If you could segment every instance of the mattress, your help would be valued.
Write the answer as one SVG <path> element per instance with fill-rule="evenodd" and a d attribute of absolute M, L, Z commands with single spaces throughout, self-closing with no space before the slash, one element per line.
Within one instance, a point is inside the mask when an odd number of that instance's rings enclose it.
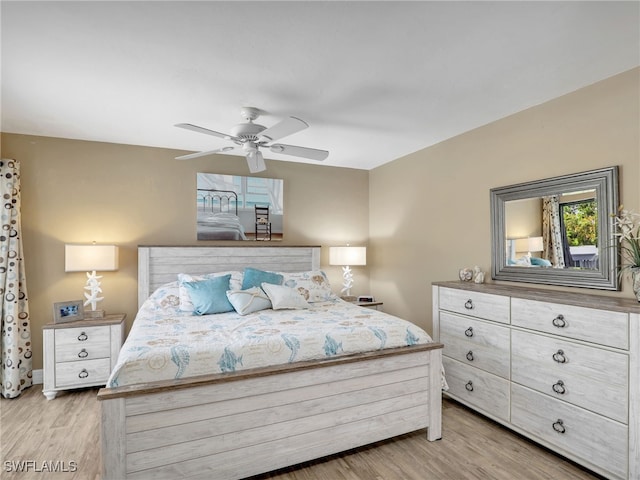
<path fill-rule="evenodd" d="M 310 304 L 310 308 L 280 310 L 266 309 L 244 316 L 233 312 L 199 316 L 180 311 L 177 282 L 159 288 L 145 301 L 137 315 L 128 337 L 120 352 L 117 363 L 108 381 L 107 387 L 112 387 L 228 372 L 313 360 L 319 360 L 345 355 L 432 342 L 431 338 L 424 330 L 410 322 L 377 310 L 361 307 L 332 296 L 329 300 Z"/>

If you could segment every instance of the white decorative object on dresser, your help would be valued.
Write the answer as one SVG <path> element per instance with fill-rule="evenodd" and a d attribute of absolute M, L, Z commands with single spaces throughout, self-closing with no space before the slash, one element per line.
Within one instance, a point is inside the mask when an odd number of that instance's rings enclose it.
<path fill-rule="evenodd" d="M 462 282 L 438 282 L 433 284 L 433 338 L 444 344 L 443 363 L 449 387 L 448 396 L 607 478 L 640 480 L 640 304 L 632 299 L 542 289 Z"/>
<path fill-rule="evenodd" d="M 43 355 L 44 359 L 43 380 L 43 393 L 48 400 L 54 399 L 58 391 L 92 386 L 105 385 L 114 366 L 124 340 L 124 328 L 125 314 L 110 314 L 100 319 L 82 320 L 59 324 L 50 323 L 43 327 Z"/>

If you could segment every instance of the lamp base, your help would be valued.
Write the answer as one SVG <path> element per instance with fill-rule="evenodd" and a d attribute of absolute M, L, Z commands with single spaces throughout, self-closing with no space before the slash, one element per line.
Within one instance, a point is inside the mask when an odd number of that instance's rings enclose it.
<path fill-rule="evenodd" d="M 99 319 L 104 318 L 105 314 L 105 310 L 85 310 L 83 315 L 85 319 Z"/>

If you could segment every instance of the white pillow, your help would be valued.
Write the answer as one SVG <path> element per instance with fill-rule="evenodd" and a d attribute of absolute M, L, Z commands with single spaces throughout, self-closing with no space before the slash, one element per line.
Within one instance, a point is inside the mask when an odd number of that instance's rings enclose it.
<path fill-rule="evenodd" d="M 283 309 L 301 309 L 310 308 L 310 306 L 301 294 L 292 288 L 284 286 L 266 283 L 262 283 L 261 286 L 271 301 L 272 307 L 274 310 Z"/>
<path fill-rule="evenodd" d="M 194 282 L 231 274 L 229 285 L 229 290 L 240 290 L 242 283 L 242 272 L 236 271 L 225 271 L 200 275 L 178 274 L 178 287 L 180 302 L 180 311 L 189 312 L 193 312 L 195 307 L 187 290 L 183 285 L 183 282 Z"/>
<path fill-rule="evenodd" d="M 279 272 L 283 277 L 282 285 L 290 287 L 298 291 L 309 303 L 326 301 L 332 299 L 333 295 L 330 284 L 324 272 L 320 270 L 311 270 L 313 271 L 293 272 Z"/>
<path fill-rule="evenodd" d="M 244 290 L 230 290 L 226 292 L 227 297 L 238 314 L 242 315 L 246 315 L 254 312 L 271 308 L 272 304 L 265 292 L 259 287 L 254 287 Z"/>

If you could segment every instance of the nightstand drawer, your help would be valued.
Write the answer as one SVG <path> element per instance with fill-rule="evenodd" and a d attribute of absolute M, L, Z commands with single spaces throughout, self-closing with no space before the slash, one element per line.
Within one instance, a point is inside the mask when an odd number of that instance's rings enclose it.
<path fill-rule="evenodd" d="M 106 349 L 107 354 L 102 356 L 108 356 L 110 341 L 110 330 L 109 326 L 90 326 L 88 327 L 82 327 L 62 329 L 55 330 L 55 345 L 56 357 L 61 353 L 67 353 L 71 354 L 79 351 L 83 348 L 89 349 L 91 347 L 99 349 Z"/>
<path fill-rule="evenodd" d="M 553 337 L 513 330 L 512 335 L 512 381 L 516 382 L 556 398 L 607 416 L 624 423 L 628 422 L 628 395 L 629 357 L 624 354 L 579 344 Z"/>
<path fill-rule="evenodd" d="M 497 418 L 509 420 L 509 382 L 505 379 L 464 364 L 443 356 L 443 363 L 446 379 L 449 386 L 447 393 Z"/>
<path fill-rule="evenodd" d="M 444 312 L 440 312 L 440 342 L 444 344 L 443 354 L 459 361 L 482 369 L 508 379 L 510 374 L 510 331 L 508 327 L 483 321 Z"/>
<path fill-rule="evenodd" d="M 526 328 L 566 337 L 623 349 L 629 349 L 629 321 L 627 313 L 601 310 L 590 308 L 537 301 L 528 299 L 512 298 L 512 324 Z"/>
<path fill-rule="evenodd" d="M 626 426 L 588 411 L 514 384 L 512 388 L 511 424 L 523 429 L 535 437 L 549 443 L 615 474 L 621 478 L 627 478 L 627 452 L 628 430 Z"/>
<path fill-rule="evenodd" d="M 56 382 L 55 380 L 56 387 L 69 387 L 67 386 L 79 387 L 84 385 L 105 384 L 110 373 L 110 358 L 99 359 L 75 362 L 71 362 L 57 363 L 55 367 Z"/>
<path fill-rule="evenodd" d="M 56 348 L 56 363 L 63 362 L 89 360 L 103 358 L 109 358 L 110 354 L 110 341 L 98 343 L 97 345 L 68 346 Z"/>
<path fill-rule="evenodd" d="M 503 323 L 510 323 L 510 301 L 509 297 L 491 294 L 481 293 L 469 290 L 460 290 L 441 287 L 439 297 L 440 308 L 445 310 Z"/>

